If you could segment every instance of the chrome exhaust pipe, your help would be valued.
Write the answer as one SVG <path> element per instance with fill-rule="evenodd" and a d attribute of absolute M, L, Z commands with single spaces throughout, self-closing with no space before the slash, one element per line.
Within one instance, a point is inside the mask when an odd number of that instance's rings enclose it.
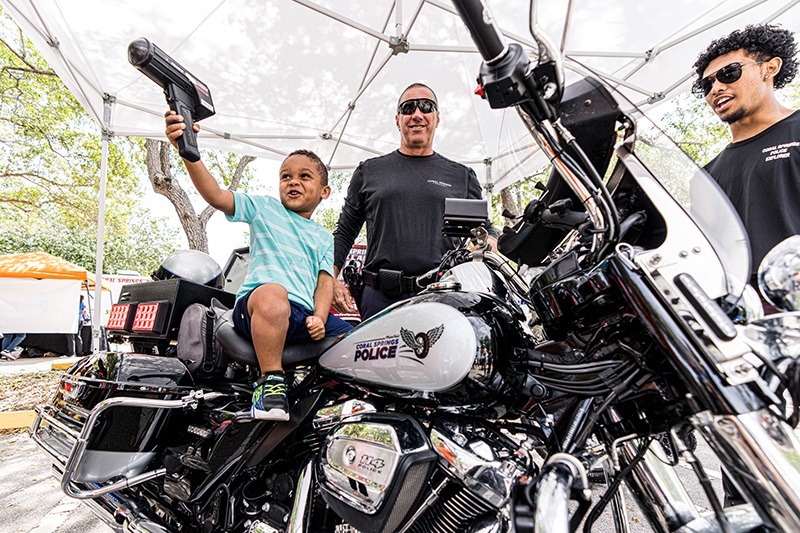
<path fill-rule="evenodd" d="M 84 499 L 80 501 L 89 508 L 91 512 L 107 526 L 116 533 L 169 533 L 169 528 L 150 517 L 146 516 L 139 510 L 139 506 L 122 493 L 118 492 L 111 495 L 105 495 L 90 499 Z M 53 464 L 53 475 L 58 478 L 63 477 L 63 469 Z"/>
<path fill-rule="evenodd" d="M 664 531 L 673 531 L 698 519 L 700 514 L 673 467 L 669 466 L 659 443 L 652 441 L 643 457 L 633 467 L 627 479 L 629 488 L 635 493 L 637 500 L 642 506 L 654 528 Z M 637 438 L 624 441 L 620 439 L 615 443 L 614 454 L 615 462 L 619 461 L 618 471 L 631 463 L 640 451 L 641 439 Z"/>
<path fill-rule="evenodd" d="M 304 533 L 309 530 L 307 522 L 310 515 L 311 507 L 311 493 L 313 486 L 313 458 L 309 458 L 297 482 L 297 489 L 289 522 L 286 529 L 286 533 Z"/>

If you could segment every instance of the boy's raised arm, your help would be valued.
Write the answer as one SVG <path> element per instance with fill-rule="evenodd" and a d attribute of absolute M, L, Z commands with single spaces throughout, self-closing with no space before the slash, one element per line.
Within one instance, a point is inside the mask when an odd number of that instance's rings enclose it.
<path fill-rule="evenodd" d="M 209 205 L 229 215 L 233 215 L 235 211 L 235 203 L 233 193 L 220 187 L 218 182 L 210 173 L 201 160 L 193 163 L 185 159 L 183 161 L 189 175 L 196 189 Z M 182 136 L 186 126 L 182 117 L 171 110 L 165 114 L 166 128 L 165 132 L 171 144 L 177 148 L 177 139 Z M 199 125 L 195 122 L 194 131 L 199 132 Z"/>

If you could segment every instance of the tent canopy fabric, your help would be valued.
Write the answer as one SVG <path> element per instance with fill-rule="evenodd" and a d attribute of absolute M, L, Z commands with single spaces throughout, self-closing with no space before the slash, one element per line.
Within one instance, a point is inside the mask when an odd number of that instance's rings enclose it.
<path fill-rule="evenodd" d="M 12 254 L 0 256 L 0 278 L 52 279 L 69 280 L 87 281 L 89 290 L 95 289 L 95 276 L 82 267 L 73 264 L 65 260 L 44 252 L 33 252 L 29 253 Z M 110 290 L 110 286 L 104 283 L 103 290 Z"/>
<path fill-rule="evenodd" d="M 294 148 L 313 148 L 333 169 L 352 170 L 361 160 L 396 149 L 399 137 L 393 120 L 398 96 L 412 82 L 425 82 L 437 92 L 442 116 L 434 147 L 444 155 L 472 166 L 490 193 L 531 173 L 547 160 L 537 152 L 514 110 L 493 110 L 473 93 L 480 60 L 468 33 L 450 2 L 439 0 L 187 0 L 174 1 L 140 0 L 133 2 L 102 0 L 0 0 L 92 117 L 110 135 L 164 139 L 163 112 L 167 107 L 160 88 L 127 63 L 127 44 L 145 36 L 210 87 L 217 114 L 201 123 L 200 145 L 280 160 Z M 711 40 L 750 23 L 777 22 L 792 30 L 800 28 L 798 0 L 621 1 L 575 0 L 568 2 L 539 2 L 538 24 L 565 54 L 569 80 L 591 72 L 617 86 L 626 99 L 646 108 L 689 90 L 692 62 Z M 527 0 L 489 1 L 497 22 L 510 41 L 518 42 L 533 56 L 537 52 L 529 31 L 529 8 Z"/>

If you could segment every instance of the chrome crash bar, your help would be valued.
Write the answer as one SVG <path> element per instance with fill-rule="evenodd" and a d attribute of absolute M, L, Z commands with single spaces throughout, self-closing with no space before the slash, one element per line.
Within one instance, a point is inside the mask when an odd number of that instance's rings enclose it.
<path fill-rule="evenodd" d="M 212 399 L 223 395 L 216 392 L 210 393 L 198 390 L 176 400 L 165 400 L 123 397 L 109 398 L 98 403 L 90 413 L 80 434 L 56 418 L 50 411 L 55 410 L 50 406 L 40 406 L 36 409 L 38 416 L 31 430 L 31 436 L 38 446 L 56 461 L 64 465 L 64 471 L 61 480 L 62 491 L 69 496 L 78 499 L 92 499 L 116 491 L 127 488 L 166 474 L 166 468 L 159 468 L 92 489 L 80 489 L 73 479 L 75 472 L 79 471 L 86 452 L 90 437 L 101 414 L 112 408 L 125 407 L 165 409 L 195 409 L 200 401 Z M 43 421 L 61 431 L 74 440 L 70 455 L 66 459 L 40 436 L 40 426 Z"/>

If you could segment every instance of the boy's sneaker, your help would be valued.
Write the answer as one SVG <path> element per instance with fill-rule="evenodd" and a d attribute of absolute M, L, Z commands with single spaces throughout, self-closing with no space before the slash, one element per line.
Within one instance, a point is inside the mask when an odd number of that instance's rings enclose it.
<path fill-rule="evenodd" d="M 19 357 L 17 355 L 7 350 L 2 350 L 2 352 L 0 352 L 0 356 L 9 360 L 15 360 Z"/>
<path fill-rule="evenodd" d="M 256 382 L 252 400 L 252 406 L 250 412 L 250 416 L 255 419 L 261 420 L 286 421 L 290 420 L 288 400 L 286 392 L 285 375 L 283 372 L 274 372 L 266 374 Z"/>

